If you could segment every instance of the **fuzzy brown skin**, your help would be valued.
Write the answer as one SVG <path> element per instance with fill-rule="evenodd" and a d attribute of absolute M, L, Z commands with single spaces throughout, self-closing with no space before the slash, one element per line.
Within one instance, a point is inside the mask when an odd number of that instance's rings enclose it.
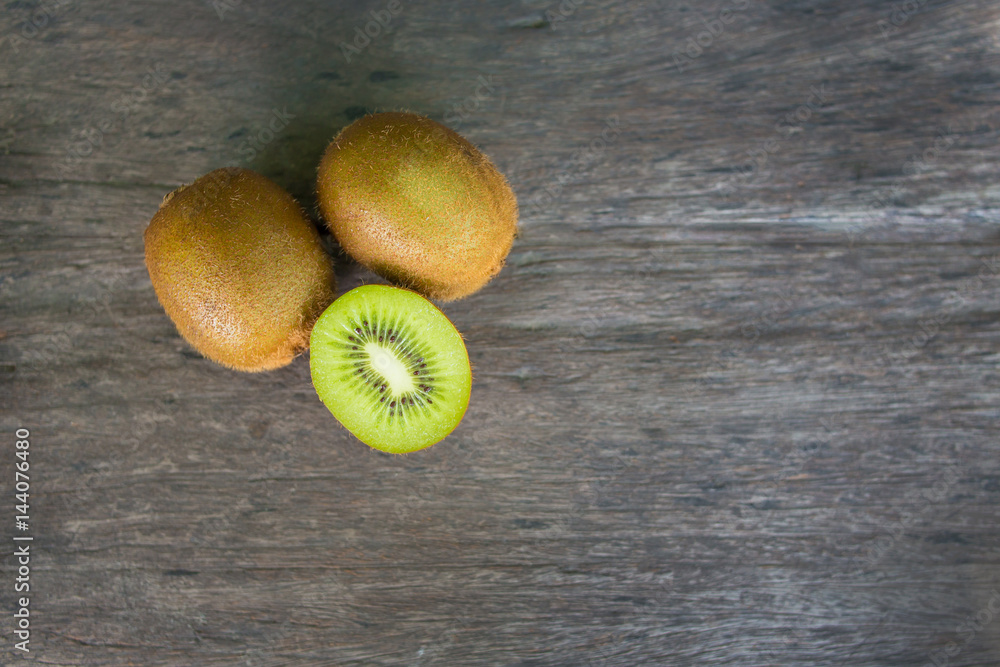
<path fill-rule="evenodd" d="M 509 184 L 484 154 L 457 133 L 430 119 L 409 113 L 393 112 L 365 116 L 343 130 L 327 149 L 319 166 L 317 192 L 321 210 L 332 233 L 351 257 L 389 280 L 442 301 L 459 299 L 480 289 L 501 270 L 517 231 L 518 205 Z"/>
<path fill-rule="evenodd" d="M 145 260 L 157 297 L 182 336 L 207 358 L 239 371 L 257 372 L 282 367 L 307 348 L 313 323 L 335 297 L 335 278 L 332 263 L 316 231 L 292 197 L 276 184 L 251 170 L 228 168 L 214 171 L 168 195 L 145 231 Z"/>

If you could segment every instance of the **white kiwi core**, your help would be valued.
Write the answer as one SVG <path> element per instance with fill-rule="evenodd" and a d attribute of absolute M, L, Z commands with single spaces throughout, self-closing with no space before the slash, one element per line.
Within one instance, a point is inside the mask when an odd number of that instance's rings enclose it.
<path fill-rule="evenodd" d="M 365 350 L 368 354 L 373 367 L 386 381 L 393 395 L 401 395 L 415 390 L 416 388 L 406 366 L 390 351 L 374 342 L 370 342 L 365 345 Z"/>

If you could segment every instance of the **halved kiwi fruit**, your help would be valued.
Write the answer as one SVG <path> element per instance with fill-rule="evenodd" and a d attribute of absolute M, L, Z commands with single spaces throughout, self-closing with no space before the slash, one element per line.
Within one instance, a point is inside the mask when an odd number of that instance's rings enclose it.
<path fill-rule="evenodd" d="M 183 337 L 206 357 L 230 368 L 245 371 L 262 371 L 284 366 L 307 347 L 313 322 L 334 299 L 335 274 L 317 231 L 288 192 L 260 174 L 241 168 L 218 169 L 167 195 L 145 231 L 145 260 L 157 298 Z"/>
<path fill-rule="evenodd" d="M 468 406 L 471 389 L 471 366 L 462 337 L 448 318 L 433 304 L 415 292 L 385 285 L 365 285 L 352 290 L 339 298 L 324 312 L 313 327 L 310 343 L 310 364 L 313 383 L 321 400 L 341 423 L 362 442 L 378 450 L 394 453 L 407 453 L 429 447 L 446 437 L 460 422 Z"/>
<path fill-rule="evenodd" d="M 501 270 L 517 231 L 518 208 L 515 196 L 504 177 L 484 154 L 457 133 L 430 119 L 410 113 L 391 112 L 365 116 L 342 130 L 325 152 L 318 171 L 317 195 L 327 226 L 347 253 L 360 263 L 393 283 L 416 290 L 430 298 L 448 301 L 464 297 L 480 289 Z"/>

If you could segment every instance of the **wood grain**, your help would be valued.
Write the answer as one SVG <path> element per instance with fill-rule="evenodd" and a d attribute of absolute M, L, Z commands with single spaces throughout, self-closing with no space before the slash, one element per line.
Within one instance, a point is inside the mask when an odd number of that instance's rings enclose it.
<path fill-rule="evenodd" d="M 995 3 L 714 0 L 407 2 L 348 63 L 344 48 L 388 2 L 61 2 L 9 2 L 2 20 L 0 130 L 0 360 L 3 496 L 11 503 L 15 428 L 32 432 L 32 638 L 29 656 L 13 650 L 14 558 L 3 559 L 3 664 L 96 665 L 994 665 L 1000 663 L 1000 186 L 1000 10 Z M 402 457 L 371 452 L 343 430 L 314 395 L 305 358 L 278 372 L 249 376 L 215 366 L 187 348 L 157 303 L 142 262 L 142 231 L 167 191 L 221 165 L 247 165 L 280 182 L 314 213 L 312 181 L 321 151 L 337 130 L 368 110 L 409 109 L 449 123 L 483 149 L 509 178 L 522 206 L 520 235 L 504 272 L 481 293 L 443 307 L 466 337 L 475 372 L 472 405 L 456 433 L 430 450 Z M 374 278 L 337 253 L 342 290 Z"/>

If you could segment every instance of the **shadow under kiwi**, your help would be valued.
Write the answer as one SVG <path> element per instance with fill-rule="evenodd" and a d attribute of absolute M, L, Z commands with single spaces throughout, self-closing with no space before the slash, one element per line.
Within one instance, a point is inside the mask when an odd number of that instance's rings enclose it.
<path fill-rule="evenodd" d="M 363 284 L 387 282 L 374 273 L 356 263 L 339 245 L 327 229 L 318 205 L 316 194 L 317 170 L 323 154 L 330 143 L 345 126 L 370 113 L 409 108 L 413 91 L 421 89 L 396 72 L 382 69 L 367 72 L 357 69 L 330 70 L 328 61 L 326 67 L 312 72 L 300 72 L 293 87 L 283 91 L 271 102 L 273 123 L 248 130 L 240 139 L 246 141 L 256 140 L 254 153 L 243 165 L 270 179 L 288 191 L 302 207 L 319 232 L 328 251 L 334 257 L 338 295 Z"/>
<path fill-rule="evenodd" d="M 275 134 L 273 139 L 262 146 L 253 159 L 247 163 L 247 167 L 267 177 L 288 191 L 302 207 L 319 232 L 327 250 L 334 259 L 338 295 L 362 284 L 381 281 L 376 275 L 358 264 L 342 249 L 324 224 L 316 196 L 316 178 L 318 166 L 326 148 L 341 129 L 372 110 L 367 107 L 349 106 L 338 112 L 330 112 L 332 102 L 318 104 L 286 105 L 281 109 L 290 119 L 285 127 Z M 326 114 L 318 114 L 316 108 L 327 110 Z"/>

